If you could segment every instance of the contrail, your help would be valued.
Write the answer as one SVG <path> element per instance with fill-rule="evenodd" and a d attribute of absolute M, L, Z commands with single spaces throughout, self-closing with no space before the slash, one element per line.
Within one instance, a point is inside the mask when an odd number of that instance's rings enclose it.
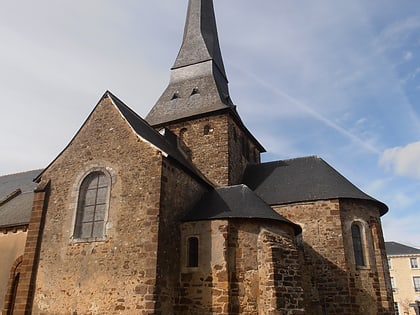
<path fill-rule="evenodd" d="M 369 143 L 365 141 L 348 131 L 343 128 L 320 113 L 314 110 L 310 107 L 304 103 L 293 97 L 276 87 L 272 85 L 250 72 L 242 69 L 238 67 L 234 66 L 237 70 L 237 71 L 241 72 L 249 77 L 265 88 L 286 99 L 297 106 L 310 115 L 323 123 L 327 126 L 337 131 L 341 134 L 348 138 L 352 141 L 358 143 L 368 151 L 377 155 L 383 154 L 376 148 Z"/>

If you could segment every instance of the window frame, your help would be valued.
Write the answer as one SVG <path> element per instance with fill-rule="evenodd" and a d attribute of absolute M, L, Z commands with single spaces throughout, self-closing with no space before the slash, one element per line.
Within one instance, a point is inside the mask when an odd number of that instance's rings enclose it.
<path fill-rule="evenodd" d="M 395 292 L 393 293 L 397 292 L 397 289 L 395 277 L 392 276 L 390 277 L 391 283 L 392 292 Z"/>
<path fill-rule="evenodd" d="M 364 269 L 362 268 L 368 268 L 368 259 L 365 246 L 366 242 L 365 235 L 365 228 L 362 223 L 358 221 L 353 221 L 350 227 L 350 231 L 352 243 L 353 255 L 356 268 Z M 355 232 L 354 228 L 357 228 L 357 235 L 353 232 Z M 359 241 L 356 245 L 355 241 Z"/>
<path fill-rule="evenodd" d="M 112 185 L 112 177 L 106 169 L 101 167 L 96 167 L 98 168 L 93 168 L 86 172 L 79 181 L 76 188 L 76 200 L 75 205 L 71 240 L 73 243 L 94 242 L 99 242 L 107 240 L 106 228 L 108 221 L 108 217 L 110 198 L 111 191 Z M 82 195 L 90 189 L 83 191 L 84 187 L 83 186 L 89 178 L 91 176 L 96 173 L 104 175 L 106 180 L 106 186 L 100 186 L 96 187 L 95 203 L 94 206 L 97 207 L 96 201 L 98 190 L 101 188 L 106 188 L 107 189 L 101 205 L 104 205 L 102 220 L 97 220 L 96 221 L 94 217 L 92 222 L 93 226 L 96 222 L 102 222 L 102 230 L 100 236 L 95 236 L 91 234 L 90 237 L 83 237 L 81 232 L 77 232 L 80 227 L 79 221 L 80 217 L 82 197 L 87 197 Z M 92 227 L 92 231 L 95 229 Z"/>
<path fill-rule="evenodd" d="M 420 276 L 413 276 L 413 281 L 414 291 L 416 292 L 420 292 Z"/>
<path fill-rule="evenodd" d="M 198 268 L 200 263 L 200 240 L 198 236 L 196 235 L 192 235 L 187 237 L 186 242 L 186 267 L 189 268 Z M 194 240 L 196 244 L 192 244 L 191 240 Z M 194 245 L 194 249 L 192 252 L 192 245 Z"/>
<path fill-rule="evenodd" d="M 419 269 L 419 266 L 417 257 L 411 257 L 409 258 L 410 264 L 410 268 L 413 269 Z M 415 262 L 415 264 L 412 263 Z"/>

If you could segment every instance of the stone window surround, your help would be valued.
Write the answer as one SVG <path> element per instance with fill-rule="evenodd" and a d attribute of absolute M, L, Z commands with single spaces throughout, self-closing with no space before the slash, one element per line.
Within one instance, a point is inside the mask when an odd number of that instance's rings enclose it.
<path fill-rule="evenodd" d="M 72 201 L 69 206 L 72 214 L 73 214 L 71 227 L 70 232 L 71 234 L 69 238 L 71 243 L 84 243 L 101 242 L 105 242 L 108 238 L 107 232 L 107 228 L 109 224 L 109 217 L 110 199 L 112 188 L 115 183 L 116 177 L 115 173 L 112 168 L 107 166 L 103 163 L 95 163 L 87 166 L 79 173 L 75 181 L 73 186 L 71 195 Z M 109 187 L 107 195 L 107 204 L 104 219 L 104 230 L 103 237 L 99 238 L 75 238 L 74 233 L 76 225 L 78 203 L 80 188 L 85 178 L 93 172 L 102 172 L 107 178 L 109 183 Z"/>
<path fill-rule="evenodd" d="M 190 268 L 195 268 L 199 267 L 199 251 L 200 245 L 199 238 L 196 236 L 189 236 L 187 239 L 187 267 Z"/>
<path fill-rule="evenodd" d="M 368 243 L 366 234 L 369 229 L 368 224 L 364 221 L 360 219 L 356 219 L 351 222 L 350 227 L 350 235 L 352 247 L 353 258 L 356 269 L 370 269 L 370 257 L 369 252 L 370 252 L 367 246 Z M 362 247 L 363 258 L 364 260 L 364 265 L 357 265 L 355 255 L 353 243 L 352 227 L 356 225 L 359 227 L 361 239 Z"/>
<path fill-rule="evenodd" d="M 200 238 L 199 234 L 189 234 L 185 236 L 183 240 L 183 253 L 182 258 L 183 256 L 183 261 L 181 262 L 184 270 L 188 272 L 193 272 L 197 270 L 200 266 Z M 189 266 L 189 240 L 192 238 L 196 238 L 198 242 L 198 265 L 196 266 Z"/>

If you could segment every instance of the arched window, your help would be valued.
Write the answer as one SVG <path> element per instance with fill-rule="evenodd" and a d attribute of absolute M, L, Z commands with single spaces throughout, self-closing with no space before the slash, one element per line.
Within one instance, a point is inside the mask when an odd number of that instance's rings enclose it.
<path fill-rule="evenodd" d="M 188 267 L 198 267 L 199 249 L 199 241 L 197 237 L 191 237 L 189 238 L 188 239 Z"/>
<path fill-rule="evenodd" d="M 356 266 L 366 266 L 365 256 L 364 255 L 363 240 L 360 226 L 358 224 L 354 223 L 353 222 L 351 229 L 353 245 L 354 254 Z"/>
<path fill-rule="evenodd" d="M 102 238 L 104 234 L 105 219 L 107 208 L 108 191 L 110 186 L 108 177 L 102 171 L 96 171 L 89 174 L 83 181 L 79 190 L 79 197 L 78 201 L 75 226 L 73 235 L 75 239 L 83 239 Z"/>
<path fill-rule="evenodd" d="M 17 292 L 20 276 L 22 266 L 23 256 L 19 256 L 16 260 L 13 266 L 12 266 L 9 278 L 8 287 L 7 293 L 5 297 L 5 302 L 3 312 L 4 310 L 4 314 L 10 315 L 13 314 L 15 305 Z"/>

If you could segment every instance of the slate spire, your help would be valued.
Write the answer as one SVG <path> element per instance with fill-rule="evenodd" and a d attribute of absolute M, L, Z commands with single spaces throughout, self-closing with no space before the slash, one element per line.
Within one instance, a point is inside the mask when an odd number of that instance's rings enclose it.
<path fill-rule="evenodd" d="M 229 95 L 228 84 L 220 49 L 213 4 L 213 0 L 189 0 L 187 14 L 182 45 L 171 71 L 171 78 L 168 86 L 158 101 L 146 117 L 146 121 L 153 126 L 160 126 L 168 123 L 190 118 L 226 109 L 235 109 Z"/>
<path fill-rule="evenodd" d="M 221 74 L 226 78 L 224 67 L 219 44 L 216 22 L 212 0 L 189 0 L 187 17 L 184 30 L 183 42 L 174 65 L 173 68 L 174 69 L 196 64 L 210 60 L 214 62 Z"/>

